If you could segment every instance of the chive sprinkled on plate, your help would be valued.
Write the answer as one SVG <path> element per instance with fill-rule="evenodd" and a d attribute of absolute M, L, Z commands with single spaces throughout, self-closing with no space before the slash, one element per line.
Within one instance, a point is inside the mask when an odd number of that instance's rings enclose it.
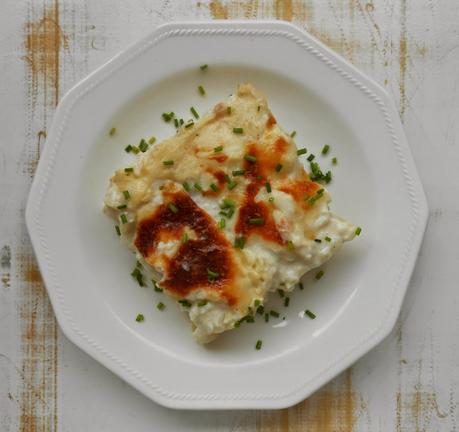
<path fill-rule="evenodd" d="M 181 237 L 182 243 L 187 243 L 189 239 L 188 233 L 186 232 L 185 231 L 182 235 L 182 239 Z"/>
<path fill-rule="evenodd" d="M 313 161 L 315 157 L 315 156 L 314 154 L 310 154 L 307 159 L 309 162 Z"/>
<path fill-rule="evenodd" d="M 162 117 L 165 122 L 170 122 L 173 118 L 176 115 L 172 112 L 168 113 L 166 112 L 162 114 Z"/>
<path fill-rule="evenodd" d="M 307 153 L 307 149 L 306 148 L 302 148 L 297 150 L 297 155 L 299 156 L 303 155 Z"/>
<path fill-rule="evenodd" d="M 181 299 L 183 300 L 178 300 L 178 303 L 182 305 L 182 306 L 186 308 L 190 308 L 191 307 L 191 303 L 187 300 L 185 299 Z"/>
<path fill-rule="evenodd" d="M 324 275 L 324 271 L 322 270 L 321 270 L 317 272 L 315 276 L 316 281 L 317 280 L 320 280 L 323 276 Z"/>
<path fill-rule="evenodd" d="M 229 190 L 233 190 L 238 184 L 238 183 L 234 181 L 230 181 L 228 184 L 228 188 Z"/>
<path fill-rule="evenodd" d="M 217 153 L 222 152 L 224 148 L 223 145 L 219 145 L 221 146 L 214 147 L 214 152 Z"/>
<path fill-rule="evenodd" d="M 359 236 L 362 230 L 361 227 L 357 227 L 355 231 L 355 233 L 358 237 Z"/>
<path fill-rule="evenodd" d="M 122 223 L 123 224 L 129 223 L 128 222 L 128 220 L 126 214 L 122 214 L 120 215 L 120 219 Z"/>
<path fill-rule="evenodd" d="M 272 316 L 276 318 L 277 318 L 281 315 L 277 312 L 278 311 L 272 310 L 268 313 Z"/>
<path fill-rule="evenodd" d="M 191 108 L 190 106 L 190 110 L 192 114 L 195 118 L 195 119 L 199 119 L 199 115 L 195 108 L 192 106 Z"/>
<path fill-rule="evenodd" d="M 204 64 L 200 66 L 200 70 L 204 70 L 203 71 L 207 69 L 208 69 L 208 64 Z"/>
<path fill-rule="evenodd" d="M 297 132 L 296 131 L 292 131 L 290 135 L 291 138 L 294 138 L 296 136 Z"/>
<path fill-rule="evenodd" d="M 164 162 L 163 160 L 163 165 L 166 166 L 170 166 L 174 165 L 174 161 L 172 160 L 165 160 Z"/>
<path fill-rule="evenodd" d="M 182 185 L 184 189 L 188 192 L 191 190 L 191 187 L 188 182 L 184 182 Z"/>
<path fill-rule="evenodd" d="M 277 172 L 280 172 L 282 170 L 283 166 L 283 165 L 278 163 L 275 168 L 276 173 Z"/>
<path fill-rule="evenodd" d="M 264 307 L 265 306 L 262 305 L 258 306 L 256 311 L 259 315 L 263 315 L 264 311 Z"/>
<path fill-rule="evenodd" d="M 136 322 L 143 322 L 144 320 L 144 315 L 142 314 L 138 314 L 136 317 Z"/>
<path fill-rule="evenodd" d="M 243 249 L 246 242 L 246 238 L 242 236 L 235 239 L 234 243 L 234 247 L 236 248 Z"/>
<path fill-rule="evenodd" d="M 289 297 L 285 297 L 284 302 L 284 306 L 287 307 L 289 306 L 290 299 Z"/>
<path fill-rule="evenodd" d="M 217 272 L 215 272 L 209 269 L 207 269 L 207 274 L 208 280 L 209 282 L 213 282 L 216 281 L 219 276 L 219 273 Z"/>
<path fill-rule="evenodd" d="M 175 214 L 178 213 L 178 209 L 175 205 L 174 203 L 170 202 L 171 203 L 167 203 L 169 204 L 167 205 L 170 211 Z"/>
<path fill-rule="evenodd" d="M 140 149 L 136 146 L 132 146 L 131 151 L 132 153 L 136 154 L 140 153 Z"/>
<path fill-rule="evenodd" d="M 262 340 L 257 340 L 255 347 L 256 350 L 260 350 L 262 346 Z"/>
<path fill-rule="evenodd" d="M 174 118 L 174 124 L 175 128 L 176 128 L 178 129 L 180 125 L 179 124 L 179 120 L 176 118 Z"/>
<path fill-rule="evenodd" d="M 265 224 L 265 222 L 264 218 L 249 218 L 248 223 L 254 225 L 258 225 L 260 226 Z"/>
<path fill-rule="evenodd" d="M 243 128 L 239 127 L 237 128 L 233 128 L 233 133 L 238 134 L 243 134 Z"/>
<path fill-rule="evenodd" d="M 185 128 L 187 128 L 187 129 L 193 126 L 194 126 L 194 122 L 195 121 L 191 120 L 186 124 L 185 123 Z"/>
<path fill-rule="evenodd" d="M 269 182 L 266 182 L 265 185 L 266 190 L 269 194 L 270 192 L 271 194 L 272 190 L 271 186 Z"/>
<path fill-rule="evenodd" d="M 333 165 L 337 165 L 338 161 L 337 157 L 333 157 L 332 159 L 332 163 Z"/>
<path fill-rule="evenodd" d="M 240 170 L 236 170 L 232 171 L 232 175 L 235 176 L 241 176 L 245 174 L 245 170 L 241 169 Z"/>
<path fill-rule="evenodd" d="M 221 229 L 224 229 L 226 226 L 226 221 L 223 217 L 218 223 L 218 227 Z"/>
<path fill-rule="evenodd" d="M 109 136 L 112 137 L 116 134 L 116 130 L 117 131 L 115 127 L 112 127 L 109 131 Z"/>
<path fill-rule="evenodd" d="M 327 155 L 330 149 L 330 147 L 327 143 L 322 149 L 321 153 L 323 154 L 321 155 Z"/>
<path fill-rule="evenodd" d="M 269 322 L 269 315 L 270 317 L 269 313 L 265 313 L 264 315 L 264 319 L 266 323 Z"/>
<path fill-rule="evenodd" d="M 126 167 L 128 168 L 124 168 L 124 172 L 126 173 L 130 173 L 134 171 L 134 168 L 130 167 Z"/>
<path fill-rule="evenodd" d="M 302 282 L 299 282 L 298 285 L 299 289 L 302 290 L 304 289 L 304 286 Z"/>
<path fill-rule="evenodd" d="M 314 242 L 318 243 L 322 243 L 322 240 L 320 239 L 316 239 L 318 238 L 314 239 Z"/>
<path fill-rule="evenodd" d="M 133 146 L 129 144 L 130 145 L 126 146 L 124 150 L 128 153 L 131 152 L 131 151 L 133 147 Z"/>
<path fill-rule="evenodd" d="M 161 302 L 159 302 L 156 307 L 157 307 L 158 310 L 163 311 L 165 308 L 165 304 Z"/>
<path fill-rule="evenodd" d="M 315 319 L 316 317 L 316 316 L 313 312 L 309 310 L 305 310 L 305 315 L 309 317 L 311 319 Z"/>
<path fill-rule="evenodd" d="M 128 190 L 124 190 L 123 193 L 123 195 L 126 200 L 130 199 L 130 197 L 131 197 L 129 192 Z"/>
<path fill-rule="evenodd" d="M 198 88 L 198 90 L 201 96 L 203 96 L 207 93 L 206 92 L 203 86 L 201 85 L 199 85 Z"/>
<path fill-rule="evenodd" d="M 118 236 L 121 236 L 121 231 L 119 226 L 117 225 L 115 225 L 115 229 Z"/>
<path fill-rule="evenodd" d="M 244 155 L 244 157 L 246 161 L 252 162 L 250 163 L 255 163 L 257 159 L 256 160 L 256 156 L 248 154 Z"/>
<path fill-rule="evenodd" d="M 146 151 L 148 148 L 149 147 L 148 144 L 145 139 L 142 138 L 138 146 L 139 150 L 143 152 L 147 152 Z"/>

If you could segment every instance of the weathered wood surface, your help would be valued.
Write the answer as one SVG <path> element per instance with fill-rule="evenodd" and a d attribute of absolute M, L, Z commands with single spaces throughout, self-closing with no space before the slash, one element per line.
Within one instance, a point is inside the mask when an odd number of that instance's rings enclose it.
<path fill-rule="evenodd" d="M 309 431 L 457 431 L 459 391 L 459 148 L 459 2 L 452 0 L 315 0 L 293 1 L 251 0 L 208 1 L 168 0 L 2 0 L 0 10 L 0 102 L 1 106 L 0 187 L 0 431 L 7 431 Z M 24 209 L 27 195 L 56 104 L 67 89 L 118 51 L 162 22 L 175 19 L 280 18 L 298 23 L 387 88 L 396 100 L 430 204 L 431 216 L 423 246 L 397 326 L 385 341 L 339 377 L 307 400 L 288 410 L 261 412 L 178 412 L 159 407 L 142 396 L 72 345 L 60 332 L 45 292 L 24 225 Z"/>

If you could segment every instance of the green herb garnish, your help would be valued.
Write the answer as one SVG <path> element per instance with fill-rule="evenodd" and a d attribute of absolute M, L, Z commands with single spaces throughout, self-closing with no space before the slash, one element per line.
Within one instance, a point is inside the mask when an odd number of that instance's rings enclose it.
<path fill-rule="evenodd" d="M 285 296 L 285 292 L 281 289 L 278 289 L 277 291 L 279 295 L 280 298 L 283 298 Z"/>
<path fill-rule="evenodd" d="M 283 166 L 283 165 L 278 163 L 275 168 L 276 173 L 277 172 L 280 172 L 282 170 Z"/>
<path fill-rule="evenodd" d="M 148 144 L 145 140 L 145 139 L 142 138 L 140 142 L 138 147 L 140 151 L 145 152 L 148 148 Z"/>
<path fill-rule="evenodd" d="M 165 309 L 165 304 L 161 302 L 159 302 L 156 307 L 157 307 L 157 309 L 161 311 Z"/>
<path fill-rule="evenodd" d="M 242 170 L 236 170 L 232 171 L 232 175 L 235 176 L 241 176 L 245 174 L 245 170 L 241 169 Z"/>
<path fill-rule="evenodd" d="M 130 167 L 126 168 L 124 168 L 125 173 L 130 173 L 134 171 L 134 168 Z"/>
<path fill-rule="evenodd" d="M 324 275 L 324 271 L 322 270 L 321 270 L 317 272 L 315 276 L 316 281 L 317 280 L 320 280 L 323 276 Z"/>
<path fill-rule="evenodd" d="M 307 149 L 305 148 L 301 148 L 303 149 L 298 149 L 297 151 L 297 155 L 299 156 L 303 155 L 307 153 Z"/>
<path fill-rule="evenodd" d="M 295 246 L 292 240 L 288 240 L 287 243 L 287 248 L 289 251 L 293 251 L 295 250 Z"/>
<path fill-rule="evenodd" d="M 144 320 L 144 315 L 142 314 L 138 314 L 136 317 L 136 322 L 143 322 Z"/>
<path fill-rule="evenodd" d="M 277 318 L 281 315 L 276 311 L 272 310 L 268 313 L 272 316 L 276 318 Z"/>
<path fill-rule="evenodd" d="M 123 195 L 126 200 L 130 199 L 131 195 L 130 197 L 130 194 L 128 190 L 124 190 L 126 191 L 123 191 Z"/>
<path fill-rule="evenodd" d="M 133 147 L 133 146 L 129 144 L 130 145 L 126 146 L 124 150 L 128 153 L 131 152 L 131 151 Z"/>
<path fill-rule="evenodd" d="M 246 238 L 242 236 L 235 239 L 234 243 L 234 247 L 236 248 L 243 249 L 246 242 Z"/>
<path fill-rule="evenodd" d="M 208 64 L 204 64 L 200 66 L 201 71 L 202 70 L 206 70 L 208 68 Z"/>
<path fill-rule="evenodd" d="M 167 206 L 171 212 L 175 214 L 178 213 L 178 209 L 175 205 L 174 203 L 170 202 Z"/>
<path fill-rule="evenodd" d="M 355 231 L 355 233 L 358 237 L 359 236 L 362 230 L 361 227 L 357 227 Z"/>
<path fill-rule="evenodd" d="M 122 214 L 120 215 L 120 219 L 122 223 L 123 224 L 129 223 L 128 222 L 128 220 L 126 214 Z"/>
<path fill-rule="evenodd" d="M 217 153 L 223 151 L 223 147 L 224 149 L 223 145 L 219 145 L 221 146 L 218 146 L 214 148 L 214 152 Z"/>
<path fill-rule="evenodd" d="M 321 153 L 323 154 L 321 155 L 327 155 L 330 149 L 330 147 L 327 143 L 322 149 Z"/>
<path fill-rule="evenodd" d="M 333 165 L 337 165 L 338 161 L 336 157 L 333 157 L 332 159 L 332 163 Z"/>
<path fill-rule="evenodd" d="M 109 132 L 109 136 L 112 137 L 114 136 L 116 132 L 116 128 L 114 127 L 112 128 L 111 128 Z"/>
<path fill-rule="evenodd" d="M 315 319 L 316 317 L 316 315 L 314 313 L 309 310 L 305 310 L 305 315 L 306 315 L 311 319 Z"/>
<path fill-rule="evenodd" d="M 238 134 L 243 134 L 243 128 L 239 128 L 241 127 L 237 128 L 233 128 L 233 133 Z"/>
<path fill-rule="evenodd" d="M 214 183 L 210 184 L 210 189 L 211 187 L 212 191 L 216 192 L 220 191 L 219 190 L 218 186 Z"/>
<path fill-rule="evenodd" d="M 199 300 L 197 303 L 198 308 L 199 307 L 202 307 L 208 304 L 208 301 L 204 299 L 203 300 Z"/>
<path fill-rule="evenodd" d="M 221 229 L 224 229 L 226 225 L 226 221 L 223 217 L 218 223 L 218 227 Z"/>
<path fill-rule="evenodd" d="M 119 226 L 117 225 L 115 225 L 115 229 L 118 236 L 122 235 L 121 234 L 121 231 Z"/>
<path fill-rule="evenodd" d="M 182 185 L 184 189 L 188 192 L 192 189 L 191 188 L 189 184 L 190 183 L 184 182 Z"/>
<path fill-rule="evenodd" d="M 195 108 L 193 107 L 191 107 L 190 110 L 193 116 L 197 119 L 199 119 L 199 115 Z"/>
<path fill-rule="evenodd" d="M 165 160 L 164 162 L 163 160 L 163 165 L 166 166 L 170 166 L 174 165 L 174 161 L 172 160 Z"/>
<path fill-rule="evenodd" d="M 195 189 L 199 191 L 202 191 L 203 190 L 201 185 L 199 183 L 195 183 L 194 186 Z"/>
<path fill-rule="evenodd" d="M 182 305 L 182 306 L 186 308 L 190 308 L 191 307 L 191 303 L 188 300 L 184 299 L 182 300 L 178 300 L 178 303 Z"/>
<path fill-rule="evenodd" d="M 333 240 L 328 236 L 325 236 L 324 240 L 325 238 L 325 241 L 330 242 Z"/>
<path fill-rule="evenodd" d="M 244 157 L 244 159 L 252 163 L 255 163 L 257 159 L 256 160 L 256 156 L 248 154 L 247 153 Z"/>
<path fill-rule="evenodd" d="M 290 298 L 288 297 L 287 296 L 284 300 L 284 306 L 287 307 L 289 306 Z"/>
<path fill-rule="evenodd" d="M 207 269 L 207 273 L 208 281 L 210 282 L 214 282 L 219 277 L 219 273 L 213 271 L 209 269 Z"/>
<path fill-rule="evenodd" d="M 150 144 L 154 144 L 156 141 L 156 137 L 153 136 L 149 138 L 148 143 Z"/>
<path fill-rule="evenodd" d="M 298 285 L 299 289 L 302 290 L 304 289 L 304 286 L 302 282 L 299 282 Z"/>
<path fill-rule="evenodd" d="M 204 87 L 201 85 L 198 86 L 198 90 L 200 94 L 200 95 L 204 96 L 206 93 Z"/>
<path fill-rule="evenodd" d="M 314 154 L 310 154 L 307 159 L 309 162 L 313 161 L 315 157 L 315 156 Z"/>
<path fill-rule="evenodd" d="M 258 225 L 260 226 L 265 224 L 265 222 L 264 218 L 249 218 L 248 223 L 254 225 Z"/>
<path fill-rule="evenodd" d="M 296 131 L 292 131 L 290 135 L 291 138 L 294 138 L 296 136 L 297 132 Z"/>
<path fill-rule="evenodd" d="M 270 192 L 271 194 L 272 190 L 271 186 L 269 182 L 266 182 L 265 185 L 266 190 L 269 194 Z"/>
<path fill-rule="evenodd" d="M 122 210 L 122 209 L 126 209 L 128 207 L 126 206 L 128 205 L 125 204 L 117 206 L 117 209 Z"/>
<path fill-rule="evenodd" d="M 255 347 L 256 350 L 260 350 L 262 346 L 262 340 L 257 340 Z"/>

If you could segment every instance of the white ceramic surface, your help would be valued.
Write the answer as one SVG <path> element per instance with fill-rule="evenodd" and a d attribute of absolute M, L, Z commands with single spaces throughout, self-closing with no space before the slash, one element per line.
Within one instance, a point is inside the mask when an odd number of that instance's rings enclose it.
<path fill-rule="evenodd" d="M 282 408 L 302 400 L 381 341 L 393 327 L 411 274 L 427 220 L 426 201 L 394 106 L 385 91 L 312 37 L 284 22 L 234 22 L 176 23 L 162 26 L 83 80 L 64 97 L 57 110 L 33 184 L 26 212 L 27 224 L 50 298 L 62 329 L 73 342 L 156 402 L 170 407 L 198 409 L 239 408 Z M 289 308 L 283 308 L 273 297 L 272 306 L 284 312 L 286 325 L 275 327 L 262 322 L 242 326 L 205 349 L 192 340 L 188 324 L 174 304 L 152 290 L 138 287 L 129 275 L 135 259 L 119 242 L 110 220 L 101 212 L 103 196 L 111 172 L 131 159 L 122 148 L 152 134 L 161 139 L 174 133 L 173 128 L 161 120 L 161 112 L 172 110 L 187 116 L 192 105 L 202 112 L 232 92 L 240 81 L 250 81 L 267 95 L 271 107 L 281 126 L 297 132 L 296 143 L 318 153 L 326 142 L 332 146 L 331 156 L 320 163 L 326 168 L 334 155 L 339 161 L 330 190 L 333 197 L 332 209 L 363 228 L 362 234 L 325 266 L 325 275 L 318 283 L 310 276 L 304 277 L 305 290 L 294 293 Z M 299 312 L 307 308 L 318 314 L 315 321 L 299 317 Z M 166 303 L 166 311 L 160 312 L 154 307 L 160 299 Z M 263 349 L 257 352 L 253 347 L 257 339 L 263 339 Z M 201 98 L 196 89 L 202 83 L 208 95 Z M 143 323 L 134 322 L 139 311 L 146 315 Z M 111 139 L 107 132 L 114 125 L 118 131 Z M 208 63 L 210 68 L 202 73 L 198 65 Z"/>

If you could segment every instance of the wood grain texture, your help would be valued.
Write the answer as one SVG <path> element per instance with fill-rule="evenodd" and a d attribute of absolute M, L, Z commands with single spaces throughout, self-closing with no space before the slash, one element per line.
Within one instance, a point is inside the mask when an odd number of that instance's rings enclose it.
<path fill-rule="evenodd" d="M 0 301 L 0 431 L 165 431 L 322 431 L 456 431 L 459 413 L 459 292 L 456 287 L 459 276 L 459 203 L 457 199 L 459 155 L 459 3 L 446 0 L 210 0 L 203 1 L 98 0 L 4 0 L 0 17 L 0 46 L 2 78 L 0 85 L 2 143 L 0 147 Z M 284 19 L 298 24 L 379 82 L 395 98 L 429 201 L 431 216 L 422 249 L 397 326 L 387 339 L 353 366 L 307 400 L 290 409 L 277 411 L 185 412 L 167 410 L 149 401 L 76 348 L 60 334 L 42 283 L 25 229 L 23 215 L 27 194 L 56 104 L 66 90 L 117 52 L 163 22 L 174 20 L 209 19 Z"/>

